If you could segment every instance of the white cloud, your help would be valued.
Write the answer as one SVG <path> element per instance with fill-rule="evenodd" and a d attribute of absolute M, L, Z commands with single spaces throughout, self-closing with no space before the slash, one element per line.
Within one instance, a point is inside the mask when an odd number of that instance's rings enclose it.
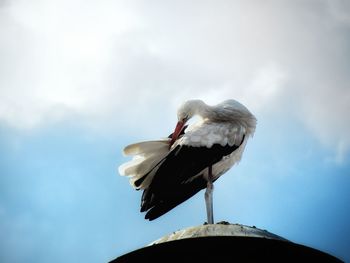
<path fill-rule="evenodd" d="M 349 88 L 349 68 L 350 43 L 348 6 L 345 1 L 263 1 L 190 1 L 53 1 L 18 1 L 0 7 L 1 58 L 0 67 L 0 121 L 24 129 L 33 128 L 73 116 L 91 127 L 103 127 L 111 130 L 123 127 L 138 129 L 140 122 L 145 128 L 144 133 L 154 125 L 164 124 L 164 133 L 175 120 L 175 109 L 179 102 L 190 97 L 203 98 L 210 104 L 230 97 L 241 100 L 258 115 L 263 112 L 279 112 L 282 117 L 298 118 L 312 131 L 322 144 L 335 150 L 337 160 L 342 160 L 349 150 L 350 123 L 346 108 L 350 105 Z"/>
<path fill-rule="evenodd" d="M 281 66 L 275 65 L 274 63 L 270 63 L 258 70 L 253 77 L 250 85 L 248 85 L 247 89 L 243 95 L 243 100 L 246 100 L 249 105 L 256 111 L 272 110 L 270 105 L 276 104 L 276 101 L 279 96 L 283 96 L 283 91 L 285 83 L 287 80 L 287 75 L 283 70 Z M 272 107 L 275 109 L 276 106 Z"/>
<path fill-rule="evenodd" d="M 335 155 L 329 159 L 339 163 L 343 162 L 350 147 L 350 123 L 349 125 L 350 118 L 347 113 L 350 105 L 350 88 L 340 87 L 335 83 L 326 80 L 325 83 L 316 83 L 320 86 L 306 88 L 300 93 L 299 116 L 305 123 L 306 125 L 320 141 L 324 145 L 333 150 Z"/>
<path fill-rule="evenodd" d="M 336 20 L 338 20 L 341 24 L 350 25 L 350 2 L 346 0 L 328 0 L 327 3 L 328 4 L 330 13 L 331 13 Z"/>

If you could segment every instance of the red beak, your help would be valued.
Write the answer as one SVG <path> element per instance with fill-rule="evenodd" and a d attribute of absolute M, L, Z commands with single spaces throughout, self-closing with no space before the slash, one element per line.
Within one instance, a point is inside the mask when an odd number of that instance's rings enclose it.
<path fill-rule="evenodd" d="M 172 135 L 170 143 L 170 148 L 173 144 L 178 138 L 180 134 L 184 127 L 185 123 L 186 122 L 180 121 L 179 121 L 176 126 L 173 134 Z"/>

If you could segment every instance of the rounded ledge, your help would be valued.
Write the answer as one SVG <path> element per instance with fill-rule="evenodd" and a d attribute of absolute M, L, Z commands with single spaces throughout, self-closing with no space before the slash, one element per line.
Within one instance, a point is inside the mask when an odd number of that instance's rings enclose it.
<path fill-rule="evenodd" d="M 214 224 L 206 224 L 198 226 L 190 227 L 180 230 L 174 232 L 170 234 L 164 236 L 156 240 L 149 244 L 149 246 L 166 242 L 178 240 L 182 239 L 202 237 L 216 236 L 249 237 L 254 237 L 272 239 L 283 241 L 290 241 L 277 235 L 271 233 L 265 230 L 259 229 L 254 226 L 252 227 L 239 224 L 232 224 L 225 222 L 222 222 Z"/>

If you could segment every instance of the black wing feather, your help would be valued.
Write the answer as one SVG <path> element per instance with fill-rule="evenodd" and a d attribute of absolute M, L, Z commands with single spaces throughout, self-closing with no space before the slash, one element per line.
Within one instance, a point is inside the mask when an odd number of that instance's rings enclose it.
<path fill-rule="evenodd" d="M 157 168 L 157 166 L 164 160 L 160 160 L 157 164 L 144 175 L 134 182 L 135 186 L 138 187 L 140 186 L 147 177 L 153 170 Z M 180 138 L 185 134 L 185 130 L 188 126 L 189 125 L 185 125 L 178 136 L 178 138 Z M 169 135 L 168 138 L 172 138 L 173 134 L 173 133 Z"/>
<path fill-rule="evenodd" d="M 149 187 L 143 191 L 141 206 L 141 212 L 149 210 L 144 218 L 151 220 L 155 219 L 169 211 L 195 194 L 206 187 L 207 182 L 203 175 L 200 175 L 191 180 L 188 179 L 197 175 L 206 168 L 220 161 L 225 156 L 229 155 L 239 147 L 243 143 L 244 137 L 239 145 L 227 146 L 222 146 L 219 144 L 214 144 L 211 148 L 203 147 L 194 147 L 186 145 L 179 145 L 167 155 L 157 171 Z"/>

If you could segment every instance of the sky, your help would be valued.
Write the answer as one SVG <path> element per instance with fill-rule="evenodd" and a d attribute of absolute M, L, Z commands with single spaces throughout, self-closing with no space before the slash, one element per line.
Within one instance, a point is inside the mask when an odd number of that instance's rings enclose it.
<path fill-rule="evenodd" d="M 35 0 L 0 0 L 0 262 L 106 262 L 128 252 L 146 245 L 162 236 L 184 228 L 203 224 L 206 220 L 203 191 L 155 221 L 149 222 L 139 210 L 141 193 L 132 189 L 127 178 L 118 175 L 118 166 L 130 159 L 122 155 L 123 147 L 134 142 L 167 137 L 176 125 L 176 110 L 180 103 L 188 99 L 201 99 L 212 106 L 226 99 L 236 99 L 245 105 L 258 119 L 255 135 L 249 140 L 241 161 L 215 183 L 214 198 L 214 214 L 216 222 L 222 220 L 261 228 L 294 242 L 319 249 L 350 263 L 350 114 L 350 2 L 345 0 L 266 1 L 250 0 L 189 1 Z"/>

